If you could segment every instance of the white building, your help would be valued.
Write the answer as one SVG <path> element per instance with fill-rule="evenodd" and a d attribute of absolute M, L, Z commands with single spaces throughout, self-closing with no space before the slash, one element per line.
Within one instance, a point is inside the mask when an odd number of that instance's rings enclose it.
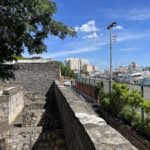
<path fill-rule="evenodd" d="M 129 73 L 141 72 L 142 70 L 142 69 L 139 65 L 134 62 L 131 62 L 128 67 Z"/>
<path fill-rule="evenodd" d="M 84 65 L 88 65 L 89 63 L 89 61 L 85 59 L 75 58 L 68 58 L 66 59 L 65 60 L 65 66 L 70 68 L 72 70 L 82 70 L 82 69 Z"/>

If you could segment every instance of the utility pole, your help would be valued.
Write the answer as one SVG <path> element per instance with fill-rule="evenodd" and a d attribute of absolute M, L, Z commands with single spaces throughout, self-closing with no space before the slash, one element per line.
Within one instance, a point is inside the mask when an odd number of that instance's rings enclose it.
<path fill-rule="evenodd" d="M 110 32 L 110 38 L 109 36 L 110 40 L 110 44 L 109 42 L 110 46 L 110 69 L 109 72 L 110 70 L 109 77 L 109 93 L 111 94 L 112 80 L 112 28 L 116 26 L 118 24 L 115 22 L 111 22 L 113 23 L 109 24 L 107 28 Z"/>

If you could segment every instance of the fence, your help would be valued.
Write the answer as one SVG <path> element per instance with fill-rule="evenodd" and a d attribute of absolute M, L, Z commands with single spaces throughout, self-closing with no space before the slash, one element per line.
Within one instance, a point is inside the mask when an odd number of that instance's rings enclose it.
<path fill-rule="evenodd" d="M 107 80 L 96 78 L 92 78 L 84 77 L 86 78 L 81 77 L 77 79 L 78 82 L 83 83 L 87 85 L 94 86 L 92 87 L 96 86 L 99 81 L 103 81 L 104 85 L 104 91 L 105 93 L 109 93 L 109 80 Z M 146 86 L 143 86 L 143 87 L 139 85 L 128 84 L 129 90 L 134 89 L 142 93 L 144 100 L 150 100 L 150 87 Z M 145 120 L 143 119 L 147 116 L 146 115 L 144 111 L 143 108 L 137 108 L 137 111 L 140 115 L 141 116 L 141 120 Z"/>
<path fill-rule="evenodd" d="M 92 78 L 84 77 L 86 78 L 81 77 L 80 76 L 77 80 L 82 83 L 84 83 L 95 86 L 95 84 L 96 86 L 98 82 L 102 80 L 104 84 L 104 92 L 107 93 L 109 92 L 109 80 L 107 80 L 96 78 Z M 143 87 L 143 94 L 144 100 L 150 100 L 150 87 L 146 86 Z M 142 92 L 141 90 L 141 86 L 139 85 L 128 84 L 129 89 L 132 90 L 130 89 L 135 89 L 140 92 Z"/>

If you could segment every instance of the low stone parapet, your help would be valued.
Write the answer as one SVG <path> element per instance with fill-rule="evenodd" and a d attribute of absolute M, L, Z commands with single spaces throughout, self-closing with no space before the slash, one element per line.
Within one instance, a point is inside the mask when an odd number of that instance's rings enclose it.
<path fill-rule="evenodd" d="M 67 146 L 69 150 L 75 150 L 79 149 L 80 150 L 104 150 L 104 149 L 108 150 L 112 149 L 117 150 L 136 150 L 136 148 L 126 139 L 118 132 L 107 124 L 107 123 L 94 112 L 92 108 L 87 105 L 84 101 L 82 101 L 72 93 L 70 89 L 68 89 L 60 84 L 58 81 L 55 81 L 54 89 L 57 102 L 61 116 L 60 115 L 65 133 L 66 140 Z"/>
<path fill-rule="evenodd" d="M 9 88 L 3 90 L 2 94 L 0 96 L 0 122 L 8 122 L 8 124 L 11 124 L 14 120 L 20 113 L 23 109 L 24 105 L 24 96 L 22 91 L 17 89 L 18 88 L 13 87 L 9 87 Z"/>

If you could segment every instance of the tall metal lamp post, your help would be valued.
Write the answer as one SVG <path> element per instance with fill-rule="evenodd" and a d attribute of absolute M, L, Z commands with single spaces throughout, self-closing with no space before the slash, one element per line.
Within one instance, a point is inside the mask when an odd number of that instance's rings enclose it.
<path fill-rule="evenodd" d="M 107 28 L 110 32 L 110 44 L 109 42 L 110 46 L 110 73 L 109 76 L 110 74 L 109 81 L 109 92 L 111 95 L 111 91 L 112 79 L 112 28 L 116 26 L 118 24 L 115 22 L 111 22 L 113 23 L 109 24 Z"/>

